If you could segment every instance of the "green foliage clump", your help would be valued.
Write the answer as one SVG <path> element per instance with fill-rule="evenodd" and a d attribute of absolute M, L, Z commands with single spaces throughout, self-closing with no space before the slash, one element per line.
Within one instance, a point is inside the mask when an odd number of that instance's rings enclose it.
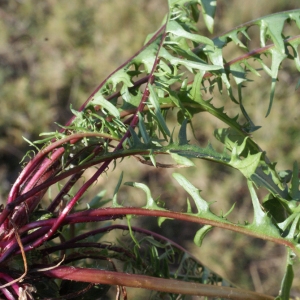
<path fill-rule="evenodd" d="M 168 0 L 168 12 L 159 28 L 147 37 L 143 47 L 108 76 L 78 110 L 71 106 L 72 119 L 55 131 L 42 134 L 42 139 L 31 143 L 38 151 L 26 165 L 11 189 L 0 217 L 1 256 L 0 265 L 8 269 L 3 274 L 2 294 L 9 300 L 10 294 L 29 297 L 35 292 L 41 297 L 49 296 L 38 288 L 45 278 L 63 279 L 61 283 L 53 279 L 51 288 L 56 297 L 80 297 L 86 299 L 97 294 L 104 298 L 111 286 L 117 286 L 116 295 L 127 298 L 126 287 L 143 288 L 154 291 L 151 298 L 181 299 L 194 295 L 225 299 L 289 299 L 294 279 L 294 264 L 300 254 L 299 239 L 299 167 L 296 161 L 289 170 L 281 170 L 266 147 L 268 143 L 257 134 L 264 130 L 259 117 L 271 117 L 276 102 L 279 74 L 286 63 L 297 75 L 300 70 L 298 50 L 299 46 L 300 10 L 296 9 L 267 15 L 238 26 L 227 32 L 211 37 L 218 4 L 211 0 Z M 194 233 L 189 236 L 200 249 L 209 241 L 207 234 L 214 228 L 225 229 L 243 236 L 273 243 L 287 248 L 285 263 L 286 269 L 282 280 L 268 296 L 261 286 L 259 277 L 254 282 L 256 292 L 240 289 L 212 271 L 214 265 L 204 266 L 208 252 L 201 261 L 182 247 L 180 239 L 177 244 L 164 236 L 163 228 L 170 230 L 176 222 L 198 224 Z M 118 181 L 110 177 L 129 156 L 139 163 L 155 168 L 194 168 L 195 179 L 187 172 L 179 170 L 174 172 L 170 187 L 182 192 L 168 201 L 162 196 L 155 198 L 158 188 L 130 178 L 127 168 L 121 173 Z M 219 197 L 233 193 L 238 180 L 244 180 L 242 198 L 250 203 L 247 215 L 237 211 L 239 196 L 235 194 L 237 205 L 231 203 L 223 210 L 209 192 L 198 190 L 201 171 L 197 161 L 204 161 L 205 166 L 218 165 L 214 170 L 224 172 L 224 176 L 231 178 L 232 186 Z M 67 35 L 74 35 L 81 23 L 88 30 L 72 40 L 80 50 L 95 42 L 90 33 L 95 30 L 96 14 L 89 7 L 82 11 L 74 11 L 70 18 L 78 21 L 77 26 L 66 26 Z M 105 173 L 110 179 L 107 184 L 114 189 L 109 199 L 104 200 L 104 189 L 91 201 L 87 200 L 92 193 L 86 193 Z M 251 88 L 253 81 L 263 81 L 269 91 L 256 89 L 260 110 L 252 109 L 246 87 Z M 158 231 L 150 230 L 151 224 L 135 222 L 138 215 L 157 219 Z M 131 179 L 124 185 L 135 192 L 124 196 L 123 177 Z M 207 34 L 201 32 L 197 24 L 201 20 L 207 26 Z M 135 193 L 144 200 L 137 203 L 128 196 Z M 187 198 L 178 211 L 174 200 Z M 201 137 L 201 128 L 208 125 L 211 129 Z M 115 235 L 118 230 L 128 233 L 126 238 Z M 239 245 L 233 238 L 230 242 L 232 248 L 237 249 Z M 252 249 L 246 246 L 244 251 L 255 257 Z M 84 282 L 76 287 L 67 280 Z M 45 197 L 47 191 L 51 192 L 49 198 Z M 59 182 L 58 190 L 52 187 Z M 235 174 L 240 176 L 236 181 Z"/>

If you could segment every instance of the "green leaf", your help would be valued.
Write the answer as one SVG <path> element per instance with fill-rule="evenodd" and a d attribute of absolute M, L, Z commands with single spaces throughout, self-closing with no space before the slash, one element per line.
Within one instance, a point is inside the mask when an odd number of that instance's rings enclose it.
<path fill-rule="evenodd" d="M 254 210 L 254 215 L 253 222 L 250 226 L 250 228 L 252 228 L 257 231 L 259 231 L 267 235 L 276 237 L 280 237 L 280 233 L 278 229 L 272 222 L 269 216 L 262 210 L 261 205 L 254 189 L 253 183 L 249 180 L 247 182 L 250 193 Z"/>
<path fill-rule="evenodd" d="M 200 93 L 200 86 L 198 86 L 199 82 L 195 83 L 194 81 L 193 86 L 191 92 L 190 97 L 196 97 L 191 99 L 195 101 L 200 105 L 201 110 L 205 111 L 216 117 L 227 124 L 229 126 L 234 128 L 238 131 L 245 136 L 247 135 L 243 130 L 241 125 L 237 122 L 238 116 L 231 118 L 225 113 L 224 112 L 224 107 L 220 107 L 218 108 L 213 105 L 211 101 L 212 100 L 203 100 Z M 197 79 L 199 80 L 200 74 Z M 198 92 L 197 90 L 198 87 Z"/>
<path fill-rule="evenodd" d="M 275 197 L 278 197 L 283 204 L 286 205 L 288 201 L 284 199 L 289 199 L 288 190 L 286 183 L 282 180 L 275 169 L 276 163 L 271 164 L 273 163 L 266 162 L 265 158 L 261 160 L 260 165 L 256 170 L 254 174 L 251 176 L 251 180 L 255 183 L 257 187 L 264 187 L 268 189 Z M 265 154 L 263 154 L 264 158 Z"/>
<path fill-rule="evenodd" d="M 195 164 L 189 159 L 183 156 L 178 155 L 178 154 L 170 152 L 171 156 L 175 161 L 175 162 L 181 166 L 190 167 L 195 166 Z"/>
<path fill-rule="evenodd" d="M 153 151 L 150 151 L 149 157 L 154 167 L 156 168 L 157 165 L 156 164 L 155 156 L 153 155 Z"/>
<path fill-rule="evenodd" d="M 117 199 L 117 195 L 123 179 L 123 172 L 121 172 L 118 182 L 114 191 L 114 194 L 112 202 L 112 206 L 116 208 L 117 207 L 122 207 L 122 205 L 118 204 Z"/>
<path fill-rule="evenodd" d="M 131 227 L 131 222 L 130 222 L 132 218 L 132 215 L 126 215 L 127 224 L 129 231 L 131 237 L 134 242 L 139 249 L 140 247 L 139 243 L 135 237 Z"/>
<path fill-rule="evenodd" d="M 114 105 L 104 98 L 102 94 L 99 92 L 97 93 L 96 93 L 92 101 L 93 104 L 95 105 L 99 105 L 107 111 L 110 115 L 115 117 L 116 118 L 120 118 L 120 114 L 118 110 Z"/>
<path fill-rule="evenodd" d="M 142 94 L 140 90 L 136 91 L 136 89 L 133 94 L 130 94 L 130 100 L 123 101 L 123 105 L 119 108 L 124 111 L 126 110 L 129 110 L 136 109 L 140 103 L 142 98 Z"/>
<path fill-rule="evenodd" d="M 247 60 L 243 60 L 242 62 L 245 66 L 247 69 L 248 70 L 255 75 L 259 77 L 261 77 L 261 75 L 255 68 L 251 66 L 249 62 Z"/>
<path fill-rule="evenodd" d="M 265 210 L 266 211 L 274 218 L 275 222 L 279 223 L 284 221 L 286 218 L 286 208 L 281 201 L 277 198 L 271 193 L 270 193 L 264 198 L 263 202 L 263 206 Z"/>
<path fill-rule="evenodd" d="M 142 64 L 144 65 L 145 71 L 145 72 L 150 73 L 152 69 L 156 59 L 156 55 L 161 41 L 162 35 L 160 35 L 141 52 L 132 60 L 132 63 L 137 66 L 137 68 Z"/>
<path fill-rule="evenodd" d="M 112 200 L 110 199 L 109 199 L 105 201 L 101 201 L 103 198 L 106 192 L 106 190 L 104 190 L 100 192 L 88 203 L 87 204 L 87 208 L 89 209 L 93 209 L 101 207 L 105 204 L 109 202 L 110 201 Z"/>
<path fill-rule="evenodd" d="M 202 98 L 201 91 L 201 85 L 203 77 L 205 73 L 204 71 L 200 71 L 199 74 L 198 72 L 194 78 L 194 81 L 192 85 L 192 88 L 190 92 L 191 99 L 196 102 L 200 104 L 203 104 L 204 102 Z"/>
<path fill-rule="evenodd" d="M 279 13 L 264 17 L 260 20 L 260 31 L 261 43 L 263 47 L 266 45 L 266 38 L 272 37 L 271 38 L 278 49 L 279 50 L 283 53 L 285 52 L 284 49 L 284 45 L 282 37 L 282 32 L 285 20 L 286 20 L 288 16 L 283 13 Z"/>
<path fill-rule="evenodd" d="M 119 83 L 123 83 L 123 85 L 120 92 L 123 94 L 127 88 L 134 86 L 133 85 L 131 81 L 131 78 L 125 69 L 121 69 L 116 72 L 112 74 L 112 75 L 107 82 L 107 84 L 111 83 L 112 85 L 112 90 L 115 91 L 117 86 Z"/>
<path fill-rule="evenodd" d="M 169 219 L 170 220 L 174 220 L 172 218 L 164 217 L 158 217 L 157 222 L 158 220 L 158 226 L 161 227 L 161 226 L 164 221 Z"/>
<path fill-rule="evenodd" d="M 189 199 L 187 197 L 187 212 L 188 214 L 192 214 L 192 209 L 191 204 Z"/>
<path fill-rule="evenodd" d="M 276 48 L 272 48 L 270 51 L 272 55 L 271 75 L 272 79 L 270 95 L 270 98 L 268 110 L 266 116 L 266 118 L 269 114 L 271 110 L 275 92 L 275 87 L 277 80 L 278 73 L 280 65 L 285 58 L 287 58 L 287 55 L 281 51 Z"/>
<path fill-rule="evenodd" d="M 151 84 L 148 85 L 149 92 L 150 90 L 149 100 L 152 106 L 154 107 L 155 115 L 158 121 L 160 127 L 165 135 L 170 136 L 171 136 L 170 132 L 163 117 L 160 109 L 160 105 L 157 94 Z"/>
<path fill-rule="evenodd" d="M 228 93 L 233 102 L 238 103 L 233 95 L 231 86 L 226 73 L 223 66 L 224 64 L 223 59 L 223 55 L 222 48 L 227 44 L 226 39 L 227 38 L 216 38 L 218 39 L 214 39 L 214 46 L 206 45 L 203 49 L 204 53 L 206 53 L 213 64 L 213 65 L 217 66 L 221 66 L 223 67 L 220 67 L 221 73 L 221 77 L 222 81 L 225 85 Z M 222 94 L 222 89 L 221 85 L 219 89 Z"/>
<path fill-rule="evenodd" d="M 300 214 L 298 213 L 296 213 L 292 215 L 295 215 L 295 217 L 287 235 L 286 238 L 290 240 L 294 240 L 296 237 L 296 232 L 298 232 L 299 224 Z"/>
<path fill-rule="evenodd" d="M 176 66 L 181 65 L 185 66 L 188 70 L 192 71 L 192 69 L 207 71 L 213 71 L 223 69 L 223 66 L 219 65 L 210 65 L 202 63 L 179 58 L 176 57 L 171 55 L 166 49 L 162 48 L 161 48 L 160 52 L 160 56 L 170 62 L 171 65 Z"/>
<path fill-rule="evenodd" d="M 178 56 L 185 58 L 188 60 L 202 63 L 206 64 L 206 60 L 203 59 L 196 55 L 191 48 L 188 40 L 182 38 L 180 39 L 176 39 L 176 42 L 173 43 L 168 45 L 168 47 L 174 51 Z"/>
<path fill-rule="evenodd" d="M 200 12 L 198 8 L 198 4 L 196 3 L 191 3 L 191 5 L 190 6 L 192 15 L 193 21 L 197 23 L 199 20 Z"/>
<path fill-rule="evenodd" d="M 185 145 L 189 144 L 189 141 L 187 139 L 187 121 L 185 118 L 181 125 L 178 136 L 179 144 L 180 145 Z"/>
<path fill-rule="evenodd" d="M 212 228 L 212 226 L 210 225 L 205 225 L 199 230 L 198 230 L 194 238 L 194 243 L 199 247 L 201 247 L 203 240 L 206 235 Z"/>
<path fill-rule="evenodd" d="M 228 150 L 232 151 L 236 144 L 243 144 L 247 136 L 247 135 L 244 131 L 240 130 L 236 130 L 235 128 L 220 128 L 216 130 L 215 129 L 214 135 L 218 141 L 222 142 L 226 147 Z M 239 155 L 246 157 L 249 153 L 252 154 L 256 154 L 254 153 L 260 152 L 260 150 L 258 146 L 253 140 L 248 138 L 246 141 L 246 144 L 244 149 Z"/>
<path fill-rule="evenodd" d="M 217 0 L 199 0 L 200 3 L 202 8 L 201 10 L 204 20 L 205 23 L 208 29 L 211 33 L 213 33 L 213 29 L 215 13 L 216 12 Z"/>
<path fill-rule="evenodd" d="M 293 171 L 291 183 L 290 193 L 293 200 L 295 200 L 299 201 L 300 199 L 299 182 L 299 171 L 298 164 L 295 160 L 293 167 Z"/>
<path fill-rule="evenodd" d="M 75 109 L 72 108 L 72 104 L 70 104 L 70 109 L 72 113 L 77 117 L 75 118 L 81 120 L 85 117 L 83 117 L 84 115 L 84 111 L 80 111 L 80 112 L 75 110 Z"/>
<path fill-rule="evenodd" d="M 296 226 L 299 220 L 299 211 L 296 211 L 286 218 L 285 219 L 283 222 L 277 224 L 277 225 L 282 231 L 286 231 L 290 225 L 288 236 L 292 239 L 293 239 L 295 230 L 295 226 Z M 293 224 L 290 226 L 291 222 Z"/>
<path fill-rule="evenodd" d="M 246 72 L 244 68 L 239 64 L 235 63 L 237 64 L 234 64 L 230 65 L 230 73 L 233 77 L 235 81 L 238 86 L 240 85 L 247 80 L 246 77 Z"/>
<path fill-rule="evenodd" d="M 138 112 L 139 121 L 138 126 L 143 139 L 145 144 L 148 145 L 150 142 L 150 137 L 146 129 L 145 122 L 144 124 L 144 119 L 140 112 Z"/>
<path fill-rule="evenodd" d="M 238 30 L 230 32 L 227 36 L 238 46 L 242 48 L 247 49 L 247 48 L 244 44 L 239 37 L 240 33 L 241 33 L 245 36 L 250 40 L 250 39 L 247 34 L 246 30 Z"/>
<path fill-rule="evenodd" d="M 127 182 L 123 184 L 125 185 L 135 187 L 140 189 L 144 191 L 146 195 L 147 202 L 145 206 L 143 207 L 149 209 L 164 210 L 164 209 L 158 206 L 152 197 L 151 192 L 147 185 L 143 184 L 144 183 L 131 182 Z"/>
<path fill-rule="evenodd" d="M 146 144 L 142 143 L 139 137 L 132 127 L 130 125 L 129 130 L 131 135 L 131 139 L 127 141 L 129 141 L 132 142 L 131 147 L 134 148 L 146 149 L 148 148 Z"/>
<path fill-rule="evenodd" d="M 191 196 L 195 202 L 196 206 L 198 210 L 198 214 L 204 213 L 206 212 L 210 212 L 209 209 L 209 205 L 200 195 L 200 191 L 189 182 L 185 177 L 178 173 L 173 173 L 173 176 L 177 181 Z"/>
<path fill-rule="evenodd" d="M 198 35 L 199 34 L 193 34 L 185 30 L 178 22 L 174 21 L 170 21 L 167 26 L 167 32 L 168 32 L 180 37 L 186 38 L 198 43 L 201 43 L 213 46 L 213 44 L 212 40 L 206 37 Z"/>
<path fill-rule="evenodd" d="M 208 146 L 204 148 L 194 145 L 187 145 L 181 146 L 173 144 L 171 144 L 167 146 L 162 148 L 163 151 L 166 151 L 172 153 L 176 153 L 182 156 L 193 158 L 197 158 L 218 162 L 224 164 L 229 165 L 230 159 L 231 158 L 226 152 L 220 153 L 215 150 L 211 145 L 212 144 L 208 144 Z"/>
<path fill-rule="evenodd" d="M 22 137 L 29 145 L 34 147 L 34 149 L 35 147 L 38 152 L 41 150 L 36 146 L 36 145 L 29 140 L 23 136 Z"/>
<path fill-rule="evenodd" d="M 248 180 L 247 183 L 248 183 L 248 187 L 250 192 L 253 206 L 254 210 L 254 218 L 253 223 L 258 226 L 263 225 L 266 217 L 266 213 L 262 210 L 260 203 L 258 199 L 252 183 L 252 182 Z"/>
<path fill-rule="evenodd" d="M 230 165 L 235 168 L 239 170 L 246 178 L 250 178 L 255 172 L 260 162 L 262 154 L 262 152 L 257 153 L 252 155 L 250 154 L 246 157 L 244 159 L 240 159 L 239 155 L 244 151 L 247 140 L 247 137 L 240 146 L 236 144 L 232 150 L 232 155 L 229 164 Z"/>
<path fill-rule="evenodd" d="M 294 255 L 291 251 L 290 249 L 287 254 L 288 255 L 287 260 L 286 270 L 282 281 L 280 290 L 279 295 L 279 296 L 274 299 L 276 300 L 286 300 L 290 299 L 290 293 L 292 286 L 294 277 L 293 264 L 292 258 Z"/>
<path fill-rule="evenodd" d="M 275 182 L 274 184 L 273 178 L 271 173 L 266 174 L 261 167 L 258 167 L 255 172 L 250 177 L 257 187 L 263 187 L 270 191 L 276 198 L 279 197 L 280 201 L 284 201 L 286 205 L 287 203 L 288 202 L 284 200 L 287 195 L 287 194 L 286 190 L 281 190 L 279 186 Z"/>

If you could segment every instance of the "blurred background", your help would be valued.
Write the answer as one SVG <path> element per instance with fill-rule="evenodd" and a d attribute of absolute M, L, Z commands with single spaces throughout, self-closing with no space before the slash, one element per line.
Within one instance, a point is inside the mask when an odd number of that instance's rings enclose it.
<path fill-rule="evenodd" d="M 90 0 L 82 1 L 34 0 L 28 1 L 0 0 L 0 203 L 4 203 L 10 188 L 21 169 L 20 160 L 30 148 L 22 136 L 32 141 L 37 140 L 39 133 L 57 130 L 56 122 L 63 124 L 70 118 L 70 103 L 76 110 L 99 84 L 118 66 L 140 49 L 147 35 L 159 27 L 167 10 L 167 0 Z M 278 291 L 285 266 L 285 249 L 270 243 L 215 229 L 207 237 L 200 249 L 193 244 L 193 237 L 199 225 L 167 221 L 158 229 L 155 220 L 139 219 L 140 224 L 159 231 L 183 245 L 196 255 L 202 262 L 224 277 L 241 287 L 275 295 Z M 285 63 L 280 74 L 271 115 L 266 119 L 269 95 L 270 79 L 264 75 L 262 80 L 247 84 L 245 102 L 256 125 L 264 126 L 254 136 L 259 145 L 266 151 L 271 161 L 278 161 L 278 170 L 291 169 L 294 161 L 298 161 L 300 135 L 298 131 L 299 120 L 298 103 L 299 91 L 294 91 L 300 76 L 292 64 Z M 201 190 L 203 198 L 211 202 L 217 202 L 217 213 L 228 211 L 232 205 L 237 204 L 230 220 L 251 222 L 251 202 L 245 181 L 238 172 L 205 162 L 198 161 L 195 168 L 181 171 Z M 121 171 L 126 170 L 124 181 L 135 181 L 147 183 L 153 192 L 153 197 L 159 197 L 170 209 L 180 211 L 185 209 L 186 194 L 173 181 L 171 175 L 174 170 L 156 169 L 141 165 L 134 160 L 124 160 L 118 169 L 107 178 L 99 178 L 97 190 L 106 189 L 110 198 Z M 205 36 L 214 37 L 240 24 L 262 16 L 284 10 L 299 8 L 299 0 L 261 0 L 243 1 L 237 0 L 225 1 L 219 0 L 214 34 L 209 34 L 202 23 L 198 25 Z M 202 113 L 198 123 L 194 123 L 196 140 L 203 146 L 209 141 L 217 144 L 212 135 L 213 130 L 225 125 Z M 129 187 L 123 187 L 118 201 L 144 203 L 144 194 Z M 299 270 L 296 270 L 294 294 L 300 293 Z M 225 105 L 230 114 L 236 114 L 229 103 Z M 228 48 L 228 60 L 236 55 Z M 255 37 L 252 42 L 254 47 L 260 45 Z M 223 104 L 216 93 L 215 103 Z M 265 195 L 265 191 L 258 191 L 261 198 Z M 295 29 L 287 27 L 287 33 Z"/>

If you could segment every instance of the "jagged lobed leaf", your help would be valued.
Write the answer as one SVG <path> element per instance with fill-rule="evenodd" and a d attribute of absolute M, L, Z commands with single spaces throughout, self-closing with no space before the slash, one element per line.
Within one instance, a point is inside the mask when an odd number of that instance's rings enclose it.
<path fill-rule="evenodd" d="M 202 148 L 198 146 L 194 145 L 187 145 L 181 146 L 174 144 L 173 144 L 162 148 L 162 150 L 171 153 L 175 153 L 182 156 L 190 158 L 198 158 L 217 162 L 228 165 L 230 161 L 230 156 L 226 152 L 222 153 L 217 152 L 212 146 L 210 143 L 206 148 Z"/>
<path fill-rule="evenodd" d="M 231 74 L 238 86 L 239 92 L 239 103 L 242 99 L 242 94 L 241 87 L 244 81 L 247 80 L 247 72 L 250 72 L 258 76 L 258 72 L 251 65 L 248 58 L 254 58 L 261 63 L 263 68 L 270 76 L 272 80 L 271 85 L 269 107 L 267 112 L 267 116 L 270 112 L 274 96 L 275 86 L 279 69 L 281 62 L 289 56 L 288 50 L 285 45 L 285 39 L 283 34 L 284 26 L 286 22 L 294 21 L 298 28 L 300 28 L 300 10 L 294 10 L 292 11 L 282 12 L 260 18 L 240 26 L 230 31 L 223 35 L 213 39 L 214 45 L 206 45 L 195 49 L 195 53 L 199 55 L 203 54 L 208 57 L 213 64 L 221 66 L 224 65 L 223 48 L 227 46 L 228 43 L 232 42 L 239 47 L 248 51 L 250 51 L 247 46 L 242 42 L 242 38 L 250 40 L 247 30 L 254 25 L 259 26 L 260 30 L 260 36 L 261 46 L 266 48 L 263 51 L 257 50 L 242 58 L 232 62 L 226 69 L 227 74 L 222 72 L 220 77 L 227 90 L 230 97 L 234 102 L 238 103 L 232 91 L 232 86 L 229 79 Z M 272 57 L 271 69 L 266 65 L 261 57 L 261 53 L 268 54 Z M 299 69 L 299 59 L 296 47 L 292 46 L 294 50 L 294 59 L 296 67 Z M 267 39 L 274 43 L 274 46 L 269 47 L 265 47 Z M 220 87 L 220 91 L 222 91 L 222 87 Z"/>

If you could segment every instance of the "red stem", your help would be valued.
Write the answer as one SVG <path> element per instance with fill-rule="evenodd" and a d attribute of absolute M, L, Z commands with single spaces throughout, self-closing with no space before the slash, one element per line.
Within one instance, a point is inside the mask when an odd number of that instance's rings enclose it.
<path fill-rule="evenodd" d="M 43 273 L 47 276 L 60 279 L 71 280 L 101 284 L 116 285 L 154 290 L 168 293 L 177 294 L 196 295 L 201 296 L 214 297 L 238 300 L 270 300 L 275 298 L 270 296 L 248 291 L 234 288 L 220 286 L 203 284 L 192 282 L 188 282 L 171 279 L 159 278 L 137 274 L 131 274 L 93 269 L 61 266 Z"/>
<path fill-rule="evenodd" d="M 48 239 L 53 236 L 53 235 L 58 229 L 61 225 L 66 217 L 73 208 L 77 202 L 85 192 L 97 179 L 106 169 L 111 162 L 113 160 L 108 158 L 94 174 L 79 190 L 63 210 L 62 212 L 56 220 L 47 234 L 35 241 L 32 245 L 32 247 L 37 247 L 44 243 Z M 156 67 L 158 63 L 158 57 L 159 51 L 164 41 L 165 35 L 166 23 L 156 34 L 151 40 L 152 41 L 160 35 L 163 30 L 164 32 L 156 55 L 156 59 L 152 68 L 146 87 L 145 91 L 135 114 L 130 124 L 130 128 L 134 128 L 138 122 L 138 112 L 142 111 L 144 107 L 149 96 L 149 92 L 148 85 L 153 83 L 154 79 L 154 74 Z M 123 142 L 130 136 L 130 130 L 128 129 L 117 146 L 116 147 L 113 152 L 120 150 L 123 146 Z"/>
<path fill-rule="evenodd" d="M 240 233 L 254 237 L 270 241 L 289 247 L 299 256 L 300 256 L 299 250 L 295 246 L 293 242 L 286 239 L 265 234 L 254 230 L 246 226 L 234 224 L 230 222 L 220 218 L 221 221 L 204 218 L 200 216 L 197 216 L 184 213 L 175 212 L 164 210 L 152 210 L 143 208 L 129 207 L 124 207 L 120 208 L 105 208 L 90 210 L 74 213 L 71 215 L 67 216 L 62 225 L 63 225 L 72 221 L 77 223 L 82 222 L 87 222 L 102 221 L 106 218 L 113 219 L 126 215 L 134 215 L 158 217 L 158 216 L 163 217 L 201 224 L 206 224 Z M 26 225 L 19 230 L 20 235 L 21 234 L 31 229 L 39 227 L 46 228 L 54 228 L 58 222 L 57 219 L 49 219 L 47 220 L 39 221 L 35 222 L 34 227 L 30 224 Z M 23 248 L 26 251 L 30 250 L 40 245 L 44 240 L 49 239 L 49 235 L 45 239 L 45 234 L 35 242 Z M 11 244 L 9 248 L 7 251 L 11 250 Z M 0 262 L 3 261 L 3 257 L 1 257 Z"/>
<path fill-rule="evenodd" d="M 5 280 L 8 284 L 9 283 L 14 281 L 14 279 L 8 275 L 4 273 L 0 272 L 0 278 Z M 16 283 L 14 283 L 10 285 L 13 289 L 17 296 L 19 296 L 19 285 Z M 2 285 L 1 282 L 0 285 Z M 1 290 L 3 290 L 2 288 Z"/>

